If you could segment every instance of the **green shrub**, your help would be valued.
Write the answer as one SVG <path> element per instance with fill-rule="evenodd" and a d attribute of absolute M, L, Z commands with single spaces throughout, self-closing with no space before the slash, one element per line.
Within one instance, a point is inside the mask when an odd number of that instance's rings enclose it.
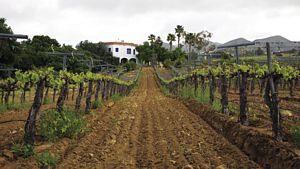
<path fill-rule="evenodd" d="M 170 66 L 174 66 L 174 63 L 170 60 L 172 59 L 166 59 L 163 63 L 164 67 L 168 68 Z"/>
<path fill-rule="evenodd" d="M 102 102 L 99 100 L 95 101 L 93 101 L 92 105 L 92 109 L 96 109 L 100 107 L 102 107 Z"/>
<path fill-rule="evenodd" d="M 40 131 L 40 135 L 44 138 L 51 142 L 56 140 L 56 139 L 65 137 L 70 138 L 75 138 L 80 135 L 86 132 L 87 128 L 86 127 L 86 121 L 83 117 L 83 114 L 80 112 L 71 111 L 66 109 L 61 112 L 59 112 L 55 109 L 53 109 L 46 112 L 41 116 L 39 125 Z"/>
<path fill-rule="evenodd" d="M 123 65 L 125 69 L 126 67 L 127 71 L 131 71 L 137 69 L 137 65 L 134 61 L 130 61 L 128 62 Z"/>
<path fill-rule="evenodd" d="M 110 99 L 115 102 L 120 100 L 120 99 L 123 97 L 118 94 L 115 94 L 111 96 Z"/>
<path fill-rule="evenodd" d="M 296 144 L 297 144 L 298 147 L 300 147 L 300 126 L 294 126 L 292 129 L 292 134 Z"/>
<path fill-rule="evenodd" d="M 20 156 L 26 158 L 31 156 L 34 155 L 34 148 L 33 146 L 28 144 L 26 145 L 17 144 L 13 144 L 11 148 L 11 150 L 15 155 Z"/>
<path fill-rule="evenodd" d="M 50 154 L 47 150 L 46 152 L 44 152 L 41 154 L 37 155 L 36 160 L 38 164 L 39 167 L 41 168 L 45 168 L 51 166 L 53 167 L 54 165 L 55 167 L 59 159 L 59 157 L 55 155 Z"/>

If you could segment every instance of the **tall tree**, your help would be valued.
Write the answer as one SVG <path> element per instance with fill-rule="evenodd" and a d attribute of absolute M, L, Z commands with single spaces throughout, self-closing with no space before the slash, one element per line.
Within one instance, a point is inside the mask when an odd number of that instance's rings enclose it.
<path fill-rule="evenodd" d="M 153 44 L 156 39 L 156 36 L 154 34 L 150 34 L 148 37 L 148 41 L 149 39 L 151 46 Z"/>
<path fill-rule="evenodd" d="M 188 46 L 188 54 L 189 52 L 188 57 L 188 62 L 190 66 L 191 63 L 191 53 L 192 47 L 196 44 L 197 40 L 197 34 L 195 33 L 185 33 L 185 42 Z"/>
<path fill-rule="evenodd" d="M 0 67 L 11 67 L 16 60 L 17 54 L 18 51 L 19 53 L 19 43 L 15 41 L 17 40 L 8 39 L 2 40 L 0 38 Z M 7 25 L 6 20 L 5 18 L 0 18 L 0 33 L 5 33 L 12 34 L 13 32 L 10 26 Z"/>
<path fill-rule="evenodd" d="M 178 26 L 175 28 L 175 33 L 177 37 L 178 44 L 178 48 L 180 48 L 180 40 L 184 32 L 184 27 L 180 25 L 176 25 Z"/>
<path fill-rule="evenodd" d="M 167 37 L 167 41 L 169 42 L 170 47 L 170 51 L 172 51 L 173 43 L 175 40 L 176 42 L 176 38 L 174 34 L 169 33 Z"/>

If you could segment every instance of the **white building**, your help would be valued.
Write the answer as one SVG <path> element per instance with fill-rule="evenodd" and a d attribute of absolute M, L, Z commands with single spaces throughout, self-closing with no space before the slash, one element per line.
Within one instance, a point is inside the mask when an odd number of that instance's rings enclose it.
<path fill-rule="evenodd" d="M 137 52 L 135 48 L 139 45 L 132 43 L 128 43 L 121 41 L 123 42 L 108 42 L 106 43 L 108 51 L 111 52 L 113 56 L 119 58 L 120 63 L 125 63 L 129 61 L 133 61 L 137 62 L 137 56 L 136 58 Z"/>

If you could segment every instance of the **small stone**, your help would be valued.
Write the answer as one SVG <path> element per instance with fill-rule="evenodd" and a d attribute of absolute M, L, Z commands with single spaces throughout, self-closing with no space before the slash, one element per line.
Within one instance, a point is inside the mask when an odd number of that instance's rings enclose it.
<path fill-rule="evenodd" d="M 14 159 L 14 156 L 12 152 L 6 149 L 5 150 L 4 149 L 2 153 L 3 155 L 3 156 L 8 158 L 10 160 Z"/>
<path fill-rule="evenodd" d="M 94 157 L 94 154 L 90 153 L 89 154 L 90 157 Z"/>
<path fill-rule="evenodd" d="M 17 132 L 18 131 L 15 130 L 11 131 L 11 134 L 16 134 Z"/>
<path fill-rule="evenodd" d="M 192 165 L 189 164 L 185 166 L 184 165 L 183 169 L 194 169 Z"/>

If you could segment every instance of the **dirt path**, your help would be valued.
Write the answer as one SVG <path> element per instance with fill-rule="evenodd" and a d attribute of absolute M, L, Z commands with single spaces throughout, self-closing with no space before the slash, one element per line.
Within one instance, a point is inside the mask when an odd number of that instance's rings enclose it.
<path fill-rule="evenodd" d="M 73 151 L 66 156 L 58 168 L 124 168 L 132 169 L 137 168 L 184 168 L 188 169 L 195 168 L 201 168 L 205 169 L 214 168 L 222 169 L 227 168 L 240 169 L 244 168 L 251 169 L 261 168 L 252 161 L 236 147 L 230 144 L 227 140 L 217 133 L 204 121 L 192 113 L 181 103 L 173 99 L 164 96 L 155 81 L 153 70 L 150 68 L 143 68 L 141 81 L 137 89 L 130 96 L 123 99 L 117 103 L 109 110 L 103 113 L 99 114 L 91 133 L 84 138 Z"/>

